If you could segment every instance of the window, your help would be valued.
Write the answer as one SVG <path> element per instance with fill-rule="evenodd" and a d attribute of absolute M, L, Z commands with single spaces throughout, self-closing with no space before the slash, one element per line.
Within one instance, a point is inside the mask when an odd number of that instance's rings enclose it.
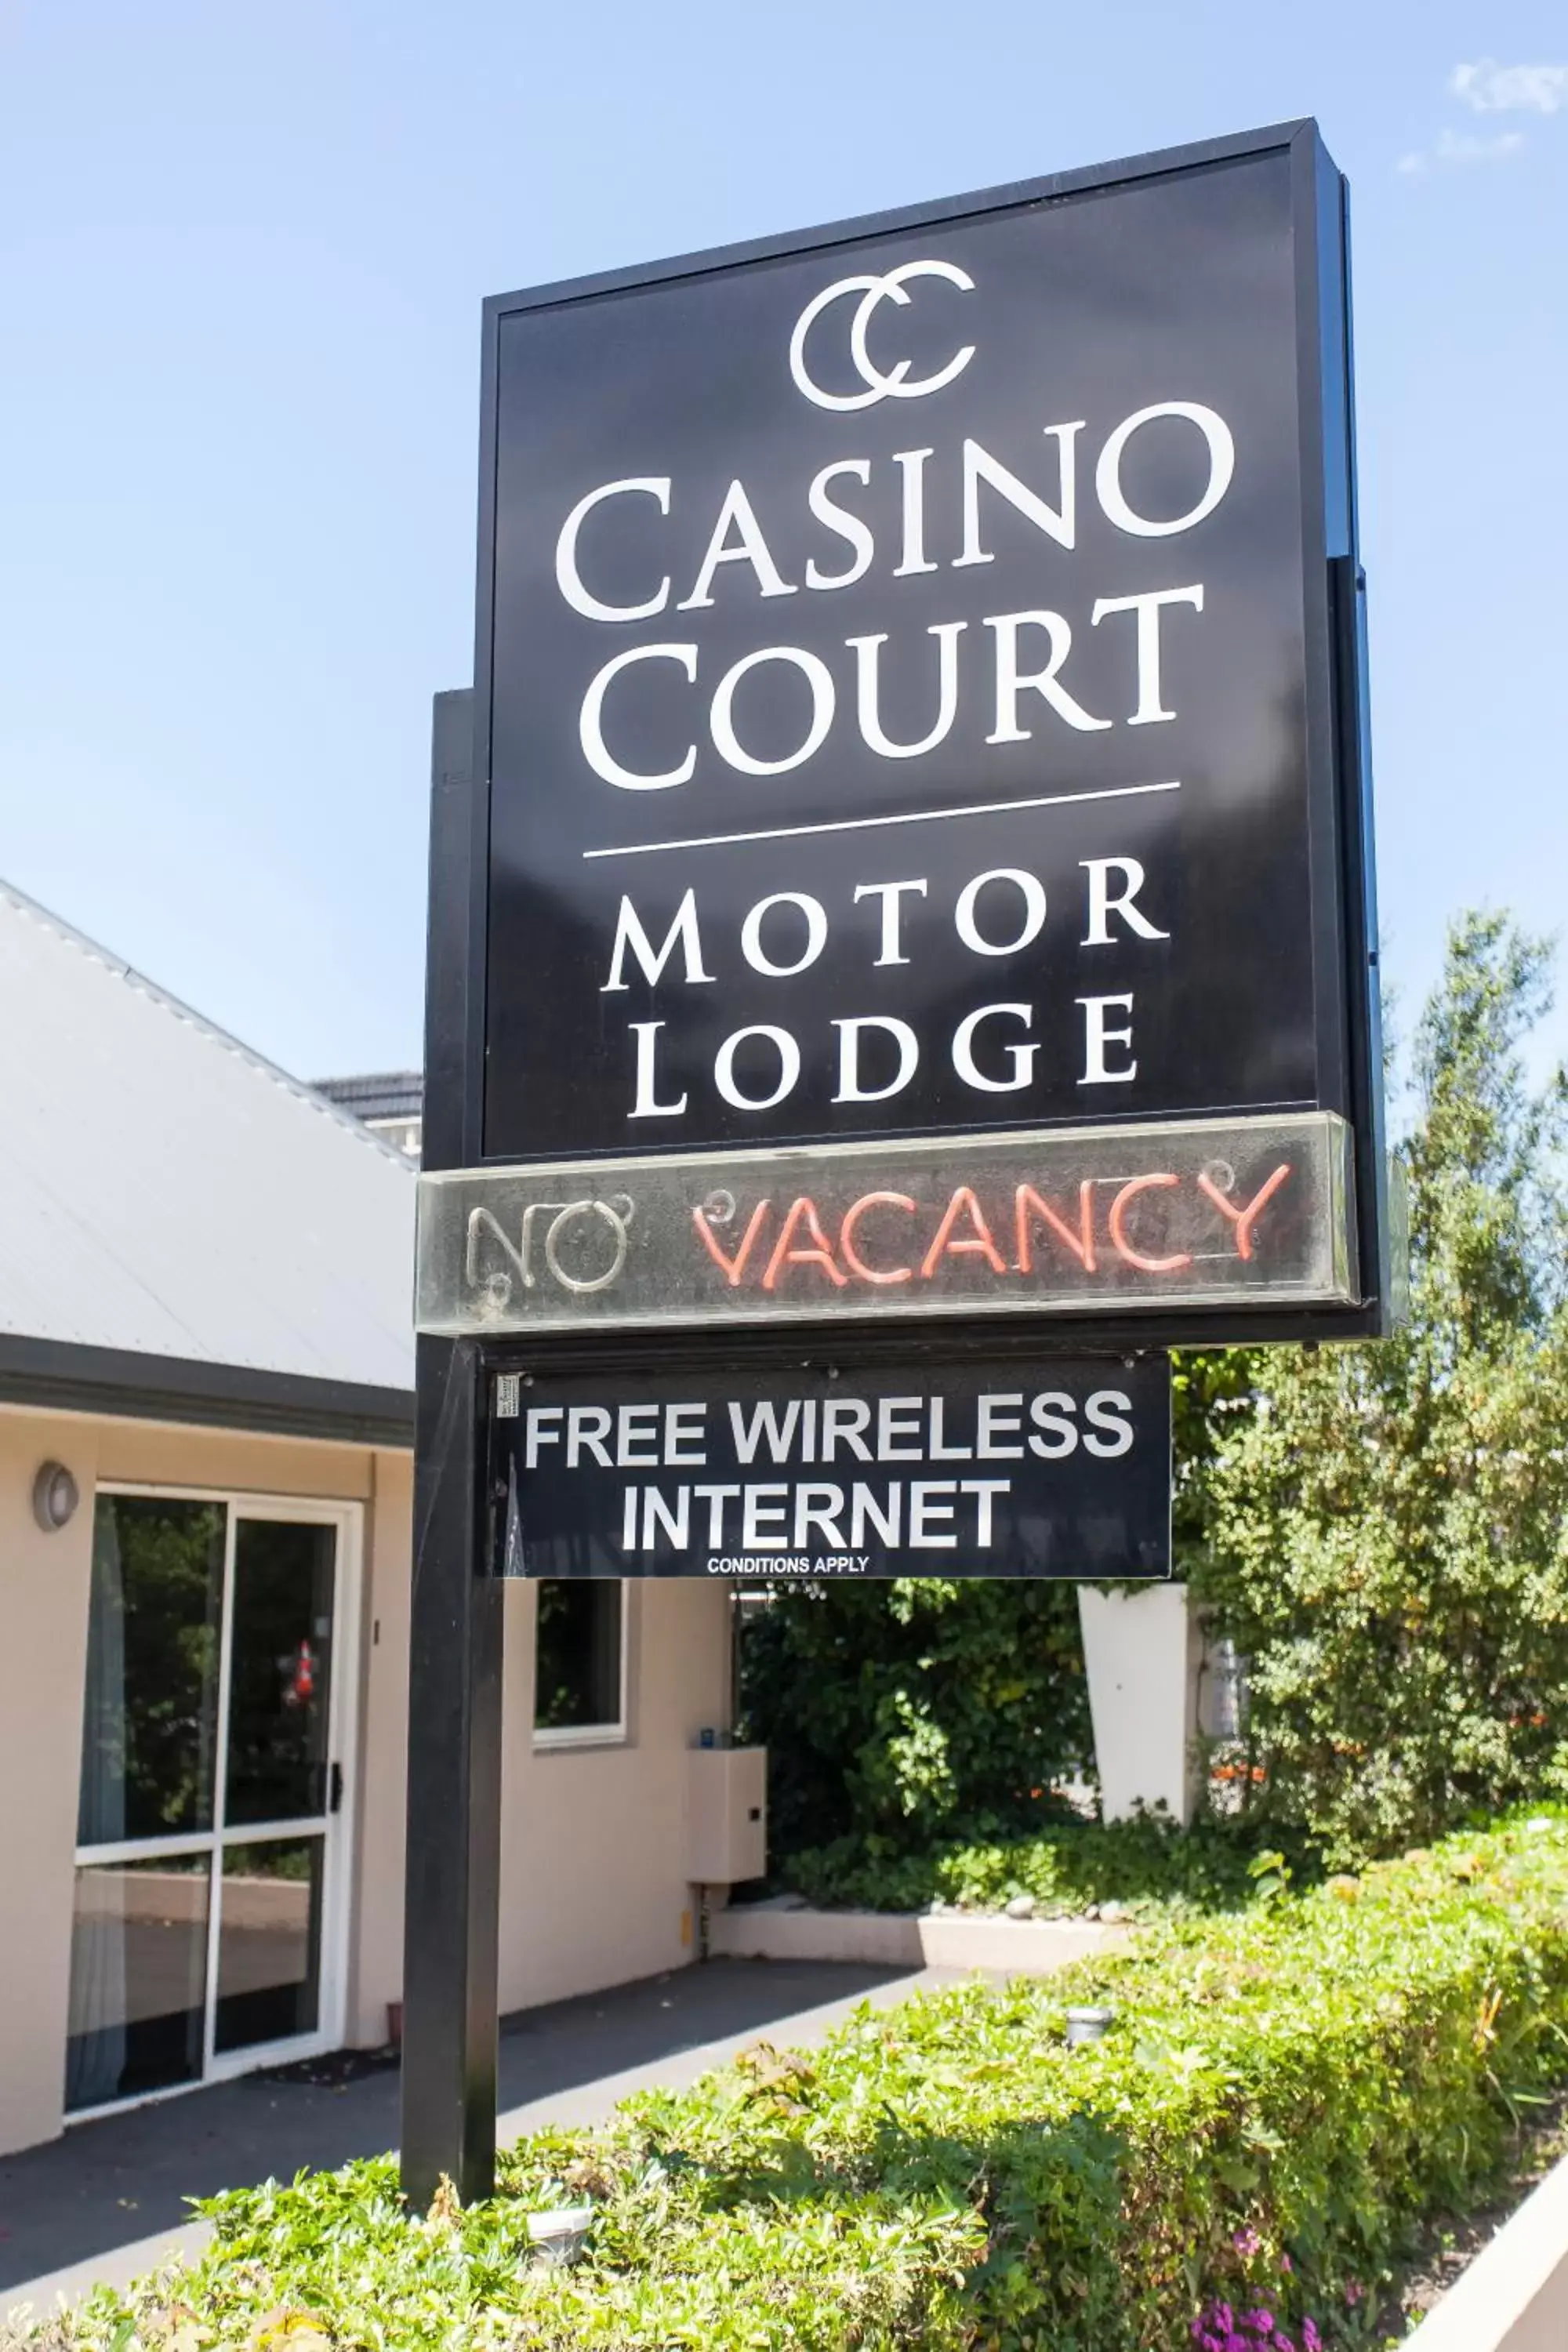
<path fill-rule="evenodd" d="M 625 1738 L 626 1586 L 620 1580 L 586 1579 L 568 1580 L 542 1580 L 537 1585 L 535 1744 L 548 1747 L 610 1741 Z"/>
<path fill-rule="evenodd" d="M 101 1497 L 95 1512 L 78 1843 L 94 1845 L 210 1831 L 212 1823 L 220 1621 L 226 1528 L 223 1508 L 174 1497 Z"/>

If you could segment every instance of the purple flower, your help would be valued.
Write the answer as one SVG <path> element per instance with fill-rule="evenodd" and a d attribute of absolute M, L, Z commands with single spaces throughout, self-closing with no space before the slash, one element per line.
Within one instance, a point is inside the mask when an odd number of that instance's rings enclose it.
<path fill-rule="evenodd" d="M 1243 2315 L 1243 2325 L 1251 2328 L 1267 2337 L 1274 2328 L 1274 2316 L 1268 2310 L 1260 2306 L 1255 2310 Z"/>
<path fill-rule="evenodd" d="M 1310 2316 L 1303 2319 L 1302 2333 L 1302 2352 L 1322 2352 L 1322 2340 L 1314 2322 Z"/>
<path fill-rule="evenodd" d="M 1291 2273 L 1293 2270 L 1292 2261 L 1288 2252 L 1282 2252 L 1280 2255 L 1280 2269 L 1287 2273 Z"/>
<path fill-rule="evenodd" d="M 1249 2258 L 1259 2252 L 1262 2242 L 1257 2231 L 1249 2224 L 1235 2231 L 1232 2238 L 1233 2246 L 1245 2258 Z"/>
<path fill-rule="evenodd" d="M 1347 2305 L 1353 2307 L 1363 2299 L 1364 2290 L 1358 2281 L 1352 2279 L 1346 2282 L 1344 2294 Z"/>

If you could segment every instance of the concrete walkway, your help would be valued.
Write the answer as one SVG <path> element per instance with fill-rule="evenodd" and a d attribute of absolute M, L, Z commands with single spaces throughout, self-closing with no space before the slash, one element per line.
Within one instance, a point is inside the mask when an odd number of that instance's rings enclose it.
<path fill-rule="evenodd" d="M 334 2088 L 251 2075 L 72 2127 L 61 2140 L 0 2160 L 0 2318 L 27 2305 L 37 2317 L 100 2282 L 122 2286 L 177 2252 L 194 2253 L 207 2238 L 206 2225 L 190 2221 L 185 2200 L 390 2149 L 398 2136 L 398 2076 L 392 2066 Z M 921 1986 L 952 1979 L 953 1969 L 908 1970 L 837 1963 L 721 1961 L 521 2013 L 504 2021 L 500 2053 L 500 2137 L 503 2143 L 543 2124 L 590 2125 L 605 2118 L 618 2100 L 638 2088 L 682 2088 L 759 2036 L 796 2045 L 820 2039 L 864 1998 L 889 2007 Z"/>

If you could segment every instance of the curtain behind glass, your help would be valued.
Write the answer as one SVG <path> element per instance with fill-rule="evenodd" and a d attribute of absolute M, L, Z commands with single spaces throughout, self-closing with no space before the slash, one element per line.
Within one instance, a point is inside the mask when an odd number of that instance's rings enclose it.
<path fill-rule="evenodd" d="M 100 1496 L 96 1511 L 78 1843 L 95 1845 L 210 1830 L 226 1515 L 221 1506 L 162 1497 Z"/>
<path fill-rule="evenodd" d="M 111 1843 L 124 1837 L 124 1600 L 117 1521 L 112 1498 L 100 1498 L 95 1511 L 78 1839 L 81 1844 Z M 75 1918 L 71 1950 L 66 2107 L 69 2110 L 104 2103 L 117 2095 L 125 2049 L 125 1952 L 123 1911 L 106 1907 Z"/>
<path fill-rule="evenodd" d="M 78 1844 L 110 1843 L 124 1838 L 125 1697 L 124 1590 L 115 1497 L 101 1497 L 95 1509 L 78 1834 Z"/>

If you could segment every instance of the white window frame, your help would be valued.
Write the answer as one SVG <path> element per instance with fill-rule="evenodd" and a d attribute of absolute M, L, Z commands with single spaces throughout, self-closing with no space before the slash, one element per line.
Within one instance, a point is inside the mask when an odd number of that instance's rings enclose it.
<path fill-rule="evenodd" d="M 535 1753 L 630 1746 L 629 1699 L 632 1638 L 631 1612 L 632 1580 L 619 1580 L 620 1612 L 618 1667 L 617 1717 L 613 1723 L 560 1727 L 541 1727 L 535 1722 L 532 1728 L 532 1744 Z M 538 1654 L 537 1595 L 536 1591 L 531 1711 L 537 1706 Z"/>
<path fill-rule="evenodd" d="M 323 1835 L 326 1880 L 321 1928 L 319 2024 L 314 2032 L 224 2053 L 215 2051 L 216 1990 L 221 1922 L 221 1865 L 210 1874 L 202 2071 L 195 2080 L 68 2112 L 66 2126 L 130 2110 L 270 2066 L 323 2054 L 342 2047 L 346 2027 L 355 1845 L 364 1507 L 359 1502 L 167 1482 L 96 1481 L 91 1500 L 121 1496 L 220 1505 L 226 1510 L 223 1595 L 215 1727 L 213 1811 L 215 1823 L 222 1817 L 226 1753 L 221 1735 L 226 1716 L 231 1660 L 236 1528 L 243 1517 L 333 1527 L 336 1531 L 332 1675 L 329 1706 L 328 1759 L 342 1768 L 342 1798 L 337 1811 L 300 1822 L 262 1823 L 72 1848 L 76 1868 L 129 1861 L 209 1855 L 264 1840 L 270 1834 Z"/>

